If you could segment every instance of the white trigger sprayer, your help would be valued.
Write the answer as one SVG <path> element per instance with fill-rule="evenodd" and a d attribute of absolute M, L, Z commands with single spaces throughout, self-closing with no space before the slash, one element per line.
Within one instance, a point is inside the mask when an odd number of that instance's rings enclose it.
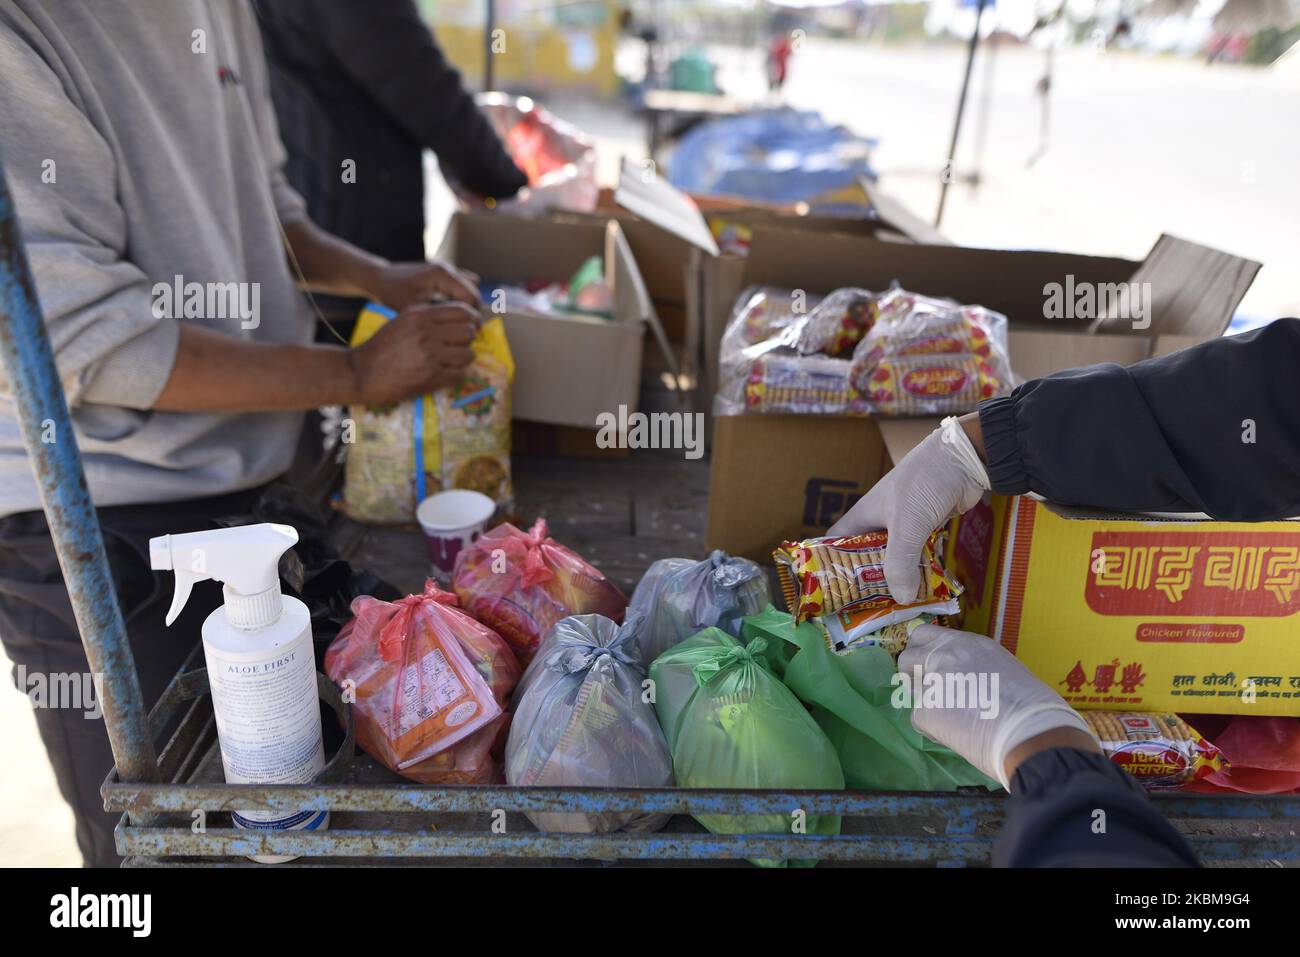
<path fill-rule="evenodd" d="M 299 540 L 295 528 L 282 524 L 260 524 L 156 537 L 150 540 L 151 567 L 175 573 L 175 592 L 165 623 L 170 626 L 182 612 L 196 583 L 210 579 L 223 582 L 224 607 L 213 610 L 202 625 L 201 632 L 226 781 L 232 784 L 308 784 L 325 766 L 310 613 L 300 600 L 282 595 L 278 571 L 280 557 Z M 328 825 L 328 812 L 246 811 L 232 811 L 235 826 L 252 830 L 321 829 Z M 276 863 L 294 859 L 283 855 L 252 855 L 253 861 Z"/>

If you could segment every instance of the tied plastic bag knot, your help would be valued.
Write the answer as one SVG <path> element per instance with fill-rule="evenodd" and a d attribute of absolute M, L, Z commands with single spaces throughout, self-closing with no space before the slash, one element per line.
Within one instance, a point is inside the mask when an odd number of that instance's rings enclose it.
<path fill-rule="evenodd" d="M 507 538 L 501 542 L 500 546 L 507 560 L 516 567 L 519 575 L 519 583 L 521 587 L 530 587 L 551 581 L 554 577 L 554 573 L 548 566 L 542 550 L 555 547 L 556 543 L 549 536 L 545 520 L 539 518 L 525 536 Z"/>
<path fill-rule="evenodd" d="M 452 592 L 440 588 L 433 579 L 429 577 L 426 581 L 424 591 L 421 596 L 408 596 L 413 599 L 431 601 L 439 604 L 460 608 L 459 598 Z"/>
<path fill-rule="evenodd" d="M 390 603 L 398 610 L 381 629 L 378 645 L 382 660 L 392 662 L 400 660 L 403 656 L 407 636 L 411 634 L 413 617 L 427 601 L 459 609 L 459 601 L 455 594 L 439 588 L 432 579 L 427 579 L 423 593 L 405 596 Z"/>
<path fill-rule="evenodd" d="M 748 646 L 738 645 L 711 659 L 700 662 L 694 666 L 693 673 L 699 686 L 704 687 L 720 674 L 736 666 L 743 665 L 761 665 L 761 656 L 766 651 L 767 643 L 764 638 L 754 638 Z"/>
<path fill-rule="evenodd" d="M 603 630 L 557 626 L 550 637 L 557 646 L 545 658 L 544 667 L 558 674 L 574 675 L 612 664 L 639 669 L 643 668 L 637 648 L 636 640 L 645 617 L 637 613 L 629 613 L 623 623 L 607 642 L 601 643 L 607 632 Z M 583 624 L 590 616 L 573 616 L 559 623 L 573 622 Z M 605 663 L 601 659 L 611 659 Z"/>

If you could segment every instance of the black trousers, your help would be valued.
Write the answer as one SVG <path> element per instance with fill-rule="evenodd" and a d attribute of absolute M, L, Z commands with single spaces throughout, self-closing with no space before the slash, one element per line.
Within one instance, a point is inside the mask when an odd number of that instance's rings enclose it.
<path fill-rule="evenodd" d="M 214 518 L 247 514 L 260 489 L 218 497 L 144 506 L 105 507 L 98 510 L 108 559 L 147 706 L 151 708 L 200 639 L 200 627 L 207 615 L 221 604 L 220 584 L 208 581 L 196 586 L 182 615 L 169 629 L 163 623 L 172 595 L 171 573 L 150 570 L 148 540 L 151 536 L 216 528 Z M 26 696 L 39 680 L 47 689 L 90 670 L 43 512 L 26 512 L 0 518 L 0 640 L 12 663 L 15 684 Z M 33 693 L 36 722 L 62 794 L 75 813 L 77 842 L 87 866 L 115 866 L 120 863 L 112 838 L 117 816 L 105 813 L 99 788 L 114 763 L 102 717 L 88 717 L 84 701 L 69 703 Z M 13 768 L 5 773 L 30 774 L 33 769 Z"/>

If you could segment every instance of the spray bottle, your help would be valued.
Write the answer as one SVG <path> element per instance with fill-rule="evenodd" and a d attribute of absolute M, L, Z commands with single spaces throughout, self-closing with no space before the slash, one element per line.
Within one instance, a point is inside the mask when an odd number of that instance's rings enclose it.
<path fill-rule="evenodd" d="M 223 582 L 224 606 L 213 611 L 203 623 L 201 633 L 226 783 L 299 784 L 309 783 L 325 766 L 309 610 L 301 601 L 281 594 L 278 570 L 279 557 L 299 539 L 294 527 L 265 523 L 214 530 L 162 536 L 150 539 L 151 567 L 175 573 L 175 594 L 165 622 L 169 627 L 181 612 L 196 582 L 211 579 Z M 291 812 L 246 810 L 231 813 L 236 827 L 250 829 L 323 829 L 328 826 L 328 811 Z M 282 863 L 294 856 L 251 856 L 258 863 Z"/>

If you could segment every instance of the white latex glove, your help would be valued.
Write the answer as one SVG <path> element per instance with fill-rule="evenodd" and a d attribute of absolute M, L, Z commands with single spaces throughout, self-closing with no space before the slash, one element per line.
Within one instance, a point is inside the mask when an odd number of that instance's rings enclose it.
<path fill-rule="evenodd" d="M 989 486 L 988 476 L 968 436 L 955 417 L 949 417 L 862 497 L 826 534 L 834 536 L 859 534 L 868 531 L 884 529 L 889 535 L 884 564 L 885 578 L 893 599 L 903 605 L 916 601 L 921 587 L 920 560 L 924 544 L 933 532 L 951 518 L 975 506 Z"/>
<path fill-rule="evenodd" d="M 965 688 L 985 686 L 991 693 L 991 702 L 965 701 L 963 707 L 952 707 L 955 702 L 945 701 L 943 708 L 913 706 L 912 727 L 925 736 L 952 749 L 984 773 L 1010 789 L 1004 766 L 1011 751 L 1032 737 L 1058 728 L 1074 728 L 1096 739 L 1082 717 L 1051 688 L 1030 673 L 1020 661 L 997 642 L 984 636 L 928 624 L 916 627 L 899 659 L 899 671 L 910 679 L 914 703 L 923 691 L 925 684 L 917 685 L 917 667 L 920 675 L 976 675 L 975 685 L 965 681 Z"/>

